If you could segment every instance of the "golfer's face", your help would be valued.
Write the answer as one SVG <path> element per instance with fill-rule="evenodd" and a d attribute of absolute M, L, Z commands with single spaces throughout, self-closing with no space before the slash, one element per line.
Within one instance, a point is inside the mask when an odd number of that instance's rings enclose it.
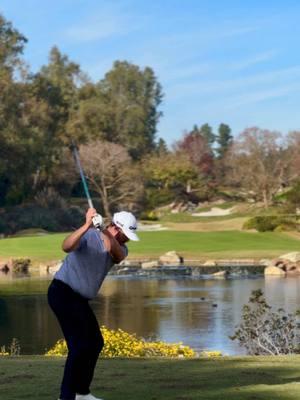
<path fill-rule="evenodd" d="M 118 235 L 117 233 L 116 238 L 120 244 L 123 244 L 129 241 L 128 237 L 124 234 L 120 228 L 116 228 L 118 229 Z"/>

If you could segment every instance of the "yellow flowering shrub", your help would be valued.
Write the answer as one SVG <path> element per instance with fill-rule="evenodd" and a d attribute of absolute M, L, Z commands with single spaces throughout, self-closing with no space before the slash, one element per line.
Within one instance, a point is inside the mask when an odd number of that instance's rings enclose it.
<path fill-rule="evenodd" d="M 0 351 L 0 356 L 8 356 L 9 354 L 8 350 L 7 352 L 5 346 L 1 346 Z"/>
<path fill-rule="evenodd" d="M 101 330 L 105 344 L 100 356 L 109 358 L 118 357 L 175 357 L 190 358 L 195 357 L 196 353 L 189 346 L 185 346 L 180 343 L 173 343 L 171 344 L 160 341 L 153 342 L 149 342 L 141 338 L 139 338 L 134 334 L 130 334 L 120 329 L 116 330 L 111 330 L 102 325 Z M 45 354 L 48 356 L 63 356 L 67 355 L 67 348 L 66 343 L 62 338 Z"/>
<path fill-rule="evenodd" d="M 222 357 L 222 353 L 219 351 L 204 351 L 200 353 L 200 356 L 211 358 L 220 357 Z"/>

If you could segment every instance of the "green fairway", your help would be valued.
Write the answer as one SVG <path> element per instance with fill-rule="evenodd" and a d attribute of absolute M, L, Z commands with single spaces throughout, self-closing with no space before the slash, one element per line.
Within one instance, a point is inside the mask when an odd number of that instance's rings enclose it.
<path fill-rule="evenodd" d="M 0 258 L 5 259 L 11 257 L 27 257 L 31 259 L 40 261 L 55 260 L 62 258 L 64 255 L 61 249 L 61 244 L 66 234 L 50 234 L 45 236 L 25 237 L 21 237 L 5 239 L 0 240 Z"/>
<path fill-rule="evenodd" d="M 242 357 L 236 358 L 230 357 L 215 359 L 178 360 L 162 359 L 132 359 L 120 359 L 100 360 L 96 368 L 92 390 L 94 394 L 108 400 L 242 400 L 298 400 L 300 396 L 300 356 L 283 357 Z M 3 400 L 37 399 L 50 400 L 57 399 L 59 395 L 59 385 L 63 370 L 64 359 L 24 356 L 17 358 L 0 358 L 0 393 Z"/>
<path fill-rule="evenodd" d="M 300 250 L 300 241 L 285 234 L 269 232 L 265 233 L 253 233 L 237 231 L 215 232 L 197 232 L 165 231 L 159 231 L 155 232 L 140 232 L 141 242 L 129 242 L 129 250 L 130 258 L 155 258 L 170 250 L 176 250 L 185 257 L 198 259 L 205 258 L 251 258 L 274 257 L 287 252 Z M 61 249 L 61 243 L 66 234 L 50 234 L 45 236 L 29 237 L 20 237 L 0 240 L 0 258 L 5 259 L 11 257 L 28 257 L 37 261 L 43 261 L 61 259 L 64 255 Z"/>

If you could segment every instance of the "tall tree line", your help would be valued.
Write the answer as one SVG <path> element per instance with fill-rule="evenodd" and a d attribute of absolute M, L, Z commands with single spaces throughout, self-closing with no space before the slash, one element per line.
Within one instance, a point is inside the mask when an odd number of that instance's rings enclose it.
<path fill-rule="evenodd" d="M 300 133 L 296 131 L 284 136 L 279 133 L 256 127 L 246 129 L 240 135 L 233 137 L 230 126 L 221 122 L 216 131 L 207 123 L 195 125 L 189 130 L 170 148 L 162 138 L 157 138 L 157 126 L 162 115 L 160 108 L 163 97 L 162 88 L 151 68 L 147 67 L 143 69 L 126 61 L 116 61 L 110 71 L 97 82 L 91 81 L 78 64 L 73 62 L 56 47 L 51 48 L 48 63 L 33 75 L 23 62 L 22 55 L 27 39 L 0 14 L 0 207 L 37 202 L 46 205 L 45 196 L 52 201 L 56 191 L 61 197 L 68 198 L 78 189 L 78 177 L 71 157 L 70 146 L 73 141 L 79 147 L 93 194 L 99 198 L 104 213 L 108 216 L 119 207 L 143 210 L 150 210 L 169 202 L 180 201 L 198 202 L 212 198 L 225 189 L 237 194 L 246 193 L 256 201 L 262 201 L 267 208 L 271 205 L 278 190 L 299 183 Z"/>
<path fill-rule="evenodd" d="M 157 124 L 162 114 L 159 109 L 162 99 L 162 89 L 152 69 L 148 67 L 143 69 L 126 61 L 116 61 L 104 78 L 95 83 L 86 76 L 78 64 L 73 62 L 56 47 L 51 48 L 48 64 L 43 66 L 37 73 L 33 74 L 26 68 L 22 58 L 23 50 L 27 40 L 13 25 L 0 15 L 0 179 L 1 205 L 10 204 L 18 204 L 31 198 L 45 186 L 54 185 L 59 176 L 59 167 L 65 167 L 66 154 L 72 140 L 78 145 L 97 140 L 107 141 L 123 146 L 134 161 L 138 161 L 145 155 L 155 150 L 158 145 L 156 136 Z"/>

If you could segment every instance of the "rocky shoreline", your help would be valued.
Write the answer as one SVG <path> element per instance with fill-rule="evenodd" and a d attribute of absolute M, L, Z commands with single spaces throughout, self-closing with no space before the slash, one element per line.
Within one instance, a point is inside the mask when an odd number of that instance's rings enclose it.
<path fill-rule="evenodd" d="M 206 266 L 202 265 L 196 266 L 182 265 L 180 266 L 164 265 L 148 268 L 146 269 L 139 265 L 133 265 L 124 267 L 114 266 L 109 274 L 121 276 L 123 275 L 147 277 L 147 276 L 154 277 L 168 277 L 166 276 L 184 277 L 213 278 L 247 277 L 263 276 L 265 267 L 264 265 L 257 265 L 221 266 Z"/>
<path fill-rule="evenodd" d="M 153 261 L 145 260 L 126 260 L 122 263 L 113 267 L 108 275 L 117 276 L 148 277 L 185 277 L 225 279 L 228 278 L 247 278 L 262 276 L 277 276 L 281 277 L 290 276 L 300 276 L 300 253 L 289 253 L 284 255 L 279 258 L 271 260 L 239 260 L 235 259 L 227 260 L 215 260 L 199 261 L 185 260 L 174 252 L 170 252 Z M 45 264 L 33 265 L 30 259 L 12 259 L 4 263 L 0 264 L 0 270 L 4 274 L 14 275 L 23 274 L 33 274 L 41 276 L 53 275 L 61 266 L 62 261 L 57 261 L 49 262 Z"/>

